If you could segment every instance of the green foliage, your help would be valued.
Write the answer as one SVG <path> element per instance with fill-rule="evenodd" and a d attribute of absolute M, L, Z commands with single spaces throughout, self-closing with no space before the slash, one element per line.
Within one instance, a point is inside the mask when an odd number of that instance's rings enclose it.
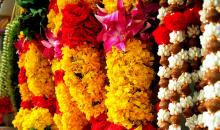
<path fill-rule="evenodd" d="M 1 57 L 0 72 L 0 96 L 4 97 L 5 96 L 9 95 L 15 111 L 16 111 L 16 104 L 14 96 L 15 90 L 17 86 L 17 76 L 18 72 L 17 61 L 16 49 L 14 47 L 14 43 L 17 39 L 17 37 L 20 31 L 20 24 L 18 20 L 14 20 L 14 21 L 8 24 L 6 28 L 5 35 L 3 43 L 3 48 Z"/>

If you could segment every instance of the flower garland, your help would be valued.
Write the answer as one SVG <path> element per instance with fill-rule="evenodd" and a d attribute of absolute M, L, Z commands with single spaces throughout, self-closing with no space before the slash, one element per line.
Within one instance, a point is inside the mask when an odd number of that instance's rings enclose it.
<path fill-rule="evenodd" d="M 107 65 L 107 75 L 109 79 L 110 85 L 106 87 L 107 91 L 105 104 L 108 109 L 108 120 L 109 120 L 117 124 L 121 124 L 128 129 L 132 128 L 135 125 L 139 125 L 144 124 L 148 121 L 153 121 L 152 106 L 150 100 L 150 92 L 149 87 L 154 77 L 154 71 L 150 68 L 152 64 L 154 59 L 150 53 L 139 40 L 132 39 L 127 41 L 126 46 L 126 51 L 122 52 L 119 50 L 113 47 L 111 52 L 107 53 L 106 61 Z"/>
<path fill-rule="evenodd" d="M 67 129 L 76 130 L 80 130 L 84 128 L 88 123 L 85 116 L 77 107 L 75 102 L 70 100 L 72 99 L 72 98 L 70 94 L 69 89 L 65 84 L 63 78 L 64 72 L 65 71 L 61 70 L 61 62 L 57 61 L 59 60 L 54 59 L 52 63 L 52 70 L 54 74 L 54 81 L 56 86 L 55 88 L 56 96 L 61 114 L 60 115 L 56 115 L 55 119 L 54 119 L 57 124 L 58 128 L 61 129 L 65 130 Z"/>
<path fill-rule="evenodd" d="M 109 80 L 109 84 L 106 88 L 107 92 L 106 97 L 105 104 L 108 110 L 107 115 L 108 116 L 107 120 L 117 125 L 121 125 L 127 129 L 135 128 L 136 129 L 144 129 L 148 121 L 152 121 L 154 117 L 152 112 L 153 106 L 149 100 L 151 96 L 151 92 L 149 88 L 154 77 L 154 72 L 151 67 L 153 63 L 154 58 L 147 48 L 146 44 L 142 43 L 142 41 L 133 38 L 135 35 L 139 37 L 140 36 L 143 41 L 150 43 L 146 37 L 150 38 L 150 35 L 145 34 L 146 28 L 151 28 L 151 24 L 156 24 L 154 23 L 147 23 L 149 22 L 145 19 L 152 18 L 149 14 L 150 11 L 153 15 L 155 9 L 158 5 L 152 4 L 147 5 L 146 10 L 144 5 L 140 0 L 138 4 L 137 2 L 131 1 L 135 3 L 134 9 L 129 10 L 126 6 L 126 1 L 118 0 L 120 1 L 103 1 L 104 6 L 105 8 L 97 12 L 96 18 L 101 22 L 103 26 L 102 30 L 98 36 L 98 40 L 104 42 L 104 48 L 106 53 L 107 75 Z M 111 5 L 115 9 L 108 12 Z M 154 128 L 151 126 L 152 130 Z M 135 115 L 139 115 L 138 117 Z"/>
<path fill-rule="evenodd" d="M 219 86 L 219 79 L 220 81 L 219 74 L 220 74 L 219 69 L 219 55 L 220 50 L 219 46 L 220 32 L 220 21 L 219 23 L 220 9 L 219 11 L 220 2 L 219 1 L 211 0 L 204 0 L 202 10 L 198 13 L 200 13 L 200 19 L 202 23 L 201 29 L 204 35 L 200 36 L 200 40 L 202 47 L 204 55 L 204 59 L 203 61 L 201 70 L 203 74 L 203 80 L 201 81 L 200 92 L 203 100 L 202 104 L 198 107 L 201 113 L 197 118 L 198 118 L 197 128 L 206 128 L 211 130 L 218 129 L 220 128 L 220 123 L 219 118 L 220 120 L 219 112 L 220 114 L 220 108 L 218 104 L 220 103 Z"/>
<path fill-rule="evenodd" d="M 84 45 L 78 46 L 74 49 L 70 49 L 69 47 L 63 47 L 62 49 L 63 57 L 61 60 L 61 68 L 65 71 L 64 80 L 65 84 L 69 87 L 70 93 L 73 99 L 76 103 L 80 110 L 85 113 L 87 119 L 89 119 L 94 116 L 95 117 L 104 112 L 105 110 L 104 101 L 103 103 L 105 93 L 104 88 L 105 80 L 105 76 L 101 69 L 100 55 L 97 49 L 93 48 L 88 45 Z"/>
<path fill-rule="evenodd" d="M 185 9 L 181 7 L 186 2 L 182 1 L 172 1 L 164 2 L 160 1 L 162 6 L 159 12 L 158 18 L 163 21 L 161 21 L 161 25 L 155 30 L 154 35 L 156 41 L 159 45 L 158 53 L 161 57 L 160 62 L 162 65 L 159 69 L 158 75 L 160 76 L 160 80 L 159 84 L 161 88 L 159 89 L 158 98 L 161 100 L 160 105 L 161 108 L 158 113 L 158 124 L 161 129 L 181 129 L 180 122 L 181 124 L 182 116 L 183 115 L 185 119 L 191 117 L 193 112 L 191 110 L 194 104 L 192 101 L 191 90 L 189 84 L 191 87 L 193 82 L 198 82 L 199 78 L 193 77 L 195 76 L 199 77 L 198 72 L 199 67 L 200 63 L 199 58 L 201 57 L 200 50 L 196 41 L 196 37 L 200 34 L 199 28 L 194 26 L 199 24 L 198 8 L 199 2 L 195 3 L 190 3 L 190 7 L 188 4 Z M 191 66 L 194 71 L 195 68 L 195 72 L 189 73 Z M 189 50 L 185 50 L 182 48 L 189 48 Z M 162 32 L 164 35 L 160 36 Z M 188 30 L 185 32 L 186 27 Z"/>
<path fill-rule="evenodd" d="M 33 41 L 27 41 L 23 33 L 21 32 L 19 36 L 19 40 L 15 45 L 17 49 L 19 56 L 19 60 L 18 64 L 20 71 L 18 76 L 19 82 L 19 87 L 22 99 L 21 108 L 15 118 L 13 122 L 14 126 L 20 129 L 28 129 L 32 128 L 37 129 L 43 129 L 47 127 L 53 127 L 53 119 L 52 115 L 55 111 L 54 90 L 52 80 L 50 76 L 50 68 L 49 63 L 46 58 L 44 58 L 42 54 L 36 45 L 37 43 Z M 48 91 L 44 88 L 47 87 Z M 40 68 L 40 71 L 36 70 Z"/>

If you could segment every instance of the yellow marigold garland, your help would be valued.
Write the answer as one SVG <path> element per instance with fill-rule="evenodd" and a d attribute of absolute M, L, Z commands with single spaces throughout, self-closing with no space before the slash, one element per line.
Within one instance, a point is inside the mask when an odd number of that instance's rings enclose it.
<path fill-rule="evenodd" d="M 31 98 L 33 95 L 33 93 L 29 90 L 28 85 L 27 83 L 22 83 L 24 84 L 18 84 L 20 95 L 21 93 L 21 97 L 22 101 L 27 101 L 31 100 Z M 18 67 L 20 68 L 24 67 L 25 61 L 25 53 L 20 55 L 18 63 Z"/>
<path fill-rule="evenodd" d="M 19 129 L 20 130 L 30 130 L 28 129 L 33 128 L 39 130 L 44 130 L 47 126 L 51 126 L 53 123 L 52 116 L 49 111 L 48 109 L 42 108 L 35 108 L 31 110 L 21 108 L 19 112 L 16 116 L 14 120 L 13 121 L 13 125 Z"/>
<path fill-rule="evenodd" d="M 52 80 L 52 74 L 49 61 L 45 58 L 44 58 L 42 54 L 38 49 L 35 44 L 36 43 L 30 43 L 29 46 L 29 50 L 26 52 L 25 57 L 25 61 L 24 66 L 26 69 L 26 73 L 28 86 L 30 90 L 34 95 L 35 96 L 40 96 L 53 97 L 54 95 L 54 86 Z"/>
<path fill-rule="evenodd" d="M 61 117 L 60 118 L 60 122 L 62 126 L 58 126 L 58 127 L 62 127 L 63 130 L 80 130 L 88 124 L 88 121 L 87 121 L 85 116 L 77 107 L 75 102 L 71 100 L 73 99 L 72 98 L 70 94 L 69 89 L 63 82 L 59 82 L 55 89 L 56 96 L 60 110 L 62 113 Z M 54 74 L 56 70 L 61 70 L 61 65 L 59 61 L 57 60 L 53 60 L 52 65 L 52 70 Z M 59 123 L 57 118 L 56 120 L 56 122 Z M 60 117 L 56 117 L 58 118 Z"/>
<path fill-rule="evenodd" d="M 103 4 L 105 5 L 105 8 L 108 13 L 111 13 L 117 10 L 117 1 L 119 0 L 103 0 Z M 139 0 L 123 0 L 124 6 L 128 11 L 131 7 L 136 5 L 138 1 Z"/>
<path fill-rule="evenodd" d="M 76 48 L 72 49 L 68 47 L 64 47 L 62 48 L 63 58 L 61 61 L 61 67 L 65 72 L 64 79 L 65 83 L 69 88 L 72 99 L 77 102 L 76 103 L 78 107 L 81 111 L 85 113 L 86 117 L 89 120 L 92 116 L 96 117 L 105 111 L 104 101 L 105 89 L 104 91 L 105 79 L 106 77 L 102 70 L 100 58 L 100 54 L 97 49 L 94 48 L 90 45 L 88 45 L 84 44 L 86 45 L 77 46 Z"/>
<path fill-rule="evenodd" d="M 110 85 L 106 87 L 107 92 L 106 97 L 105 104 L 108 110 L 107 114 L 108 116 L 108 120 L 113 122 L 117 124 L 121 124 L 128 129 L 132 128 L 133 125 L 139 125 L 143 124 L 147 121 L 153 121 L 152 106 L 150 102 L 150 92 L 149 87 L 154 77 L 154 72 L 151 67 L 153 63 L 154 58 L 148 50 L 144 46 L 141 41 L 132 39 L 127 41 L 126 50 L 127 51 L 123 52 L 114 47 L 113 47 L 111 52 L 108 53 L 106 58 L 107 66 L 107 77 L 108 75 Z"/>

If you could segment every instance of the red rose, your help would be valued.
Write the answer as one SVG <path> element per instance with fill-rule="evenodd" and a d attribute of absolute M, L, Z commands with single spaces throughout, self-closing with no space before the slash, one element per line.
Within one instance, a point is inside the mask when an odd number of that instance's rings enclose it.
<path fill-rule="evenodd" d="M 169 15 L 165 16 L 164 21 L 165 26 L 170 30 L 178 31 L 182 30 L 186 28 L 187 24 L 185 17 L 185 16 L 184 14 L 179 12 L 174 12 L 176 13 L 167 14 Z"/>
<path fill-rule="evenodd" d="M 22 84 L 26 82 L 27 80 L 26 73 L 26 69 L 23 67 L 22 66 L 19 72 L 18 77 L 19 84 Z"/>
<path fill-rule="evenodd" d="M 88 5 L 87 4 L 83 2 L 79 2 L 78 4 L 70 4 L 66 5 L 62 11 L 63 15 L 62 24 L 63 22 L 62 26 L 65 27 L 72 27 L 76 25 L 78 25 L 87 18 L 91 10 L 90 10 Z"/>
<path fill-rule="evenodd" d="M 165 44 L 169 44 L 170 37 L 169 36 L 169 35 L 171 31 L 167 29 L 164 25 L 161 25 L 160 27 L 159 25 L 153 33 L 154 38 L 156 42 L 158 45 Z"/>
<path fill-rule="evenodd" d="M 63 14 L 63 18 L 62 23 L 63 21 L 62 28 L 62 43 L 72 48 L 85 42 L 90 43 L 96 44 L 97 42 L 96 37 L 100 31 L 101 29 L 101 25 L 96 19 L 93 14 L 91 9 L 89 9 L 88 5 L 84 3 L 80 3 L 78 4 L 72 4 L 68 5 L 62 10 Z"/>

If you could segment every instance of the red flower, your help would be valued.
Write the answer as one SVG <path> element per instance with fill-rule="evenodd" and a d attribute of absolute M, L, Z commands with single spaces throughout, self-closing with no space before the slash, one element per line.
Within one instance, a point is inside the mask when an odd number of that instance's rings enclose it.
<path fill-rule="evenodd" d="M 188 9 L 184 12 L 185 20 L 185 22 L 186 20 L 188 25 L 191 24 L 199 24 L 200 22 L 200 16 L 198 12 L 199 12 L 200 8 L 196 7 L 190 9 Z"/>
<path fill-rule="evenodd" d="M 111 123 L 105 130 L 124 130 L 126 129 L 122 126 Z"/>
<path fill-rule="evenodd" d="M 26 82 L 27 80 L 26 73 L 26 69 L 23 67 L 22 66 L 19 72 L 18 77 L 19 84 L 22 84 Z"/>
<path fill-rule="evenodd" d="M 29 49 L 29 41 L 24 41 L 24 39 L 23 39 L 19 40 L 19 41 L 14 44 L 16 45 L 14 45 L 17 50 L 17 52 L 20 56 L 21 54 L 22 53 L 26 53 Z"/>
<path fill-rule="evenodd" d="M 31 101 L 22 101 L 21 103 L 21 107 L 24 109 L 30 109 L 34 106 L 33 105 Z"/>
<path fill-rule="evenodd" d="M 54 57 L 55 51 L 54 53 L 54 48 L 52 47 L 50 48 L 45 48 L 43 52 L 43 57 L 44 55 L 47 59 L 52 60 Z"/>
<path fill-rule="evenodd" d="M 110 124 L 111 123 L 107 121 L 107 115 L 106 114 L 102 114 L 100 115 L 96 118 L 91 118 L 91 130 L 105 130 L 105 128 L 107 128 Z"/>
<path fill-rule="evenodd" d="M 89 7 L 86 3 L 82 2 L 77 3 L 79 4 L 70 4 L 66 5 L 62 11 L 63 15 L 62 24 L 63 22 L 62 26 L 65 27 L 72 27 L 76 25 L 78 25 L 86 19 L 89 15 L 91 11 L 89 8 Z"/>
<path fill-rule="evenodd" d="M 143 127 L 143 130 L 157 130 L 152 124 L 149 123 L 147 124 Z"/>
<path fill-rule="evenodd" d="M 99 32 L 101 29 L 101 25 L 95 18 L 93 14 L 91 9 L 88 6 L 88 5 L 82 2 L 81 2 L 77 4 L 70 4 L 66 6 L 65 7 L 62 11 L 63 15 L 62 24 L 62 43 L 72 48 L 85 42 L 92 43 L 97 43 L 96 37 Z"/>
<path fill-rule="evenodd" d="M 50 113 L 54 114 L 56 111 L 56 99 L 54 98 L 48 98 L 48 99 L 42 96 L 36 96 L 32 97 L 32 104 L 37 107 L 40 107 L 49 109 Z"/>
<path fill-rule="evenodd" d="M 50 3 L 48 8 L 49 8 L 50 11 L 52 8 L 57 15 L 59 12 L 59 10 L 57 4 L 57 0 L 50 0 Z"/>
<path fill-rule="evenodd" d="M 157 111 L 158 113 L 160 109 L 159 102 L 155 104 L 156 113 Z"/>
<path fill-rule="evenodd" d="M 165 26 L 170 30 L 178 31 L 181 30 L 185 29 L 187 25 L 187 22 L 183 13 L 177 12 L 169 14 L 166 16 L 165 15 L 164 22 Z"/>
<path fill-rule="evenodd" d="M 13 110 L 11 103 L 10 98 L 11 97 L 2 97 L 4 98 L 0 98 L 0 113 L 2 113 L 6 114 L 14 111 Z"/>
<path fill-rule="evenodd" d="M 59 82 L 64 82 L 63 77 L 65 72 L 62 70 L 56 70 L 54 75 L 54 79 L 55 85 L 58 85 Z"/>
<path fill-rule="evenodd" d="M 153 33 L 154 38 L 156 42 L 158 45 L 165 44 L 169 44 L 169 39 L 170 41 L 169 35 L 171 31 L 167 29 L 164 25 L 160 25 L 162 26 L 158 26 L 157 28 Z"/>

